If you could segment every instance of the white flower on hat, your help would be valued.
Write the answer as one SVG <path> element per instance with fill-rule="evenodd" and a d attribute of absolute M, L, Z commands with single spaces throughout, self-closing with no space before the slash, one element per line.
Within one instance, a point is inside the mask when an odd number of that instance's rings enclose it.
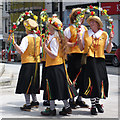
<path fill-rule="evenodd" d="M 32 13 L 32 11 L 29 11 L 29 13 Z"/>
<path fill-rule="evenodd" d="M 53 24 L 55 21 L 56 20 L 52 20 L 51 23 Z"/>
<path fill-rule="evenodd" d="M 38 31 L 34 30 L 32 31 L 35 33 Z"/>
<path fill-rule="evenodd" d="M 89 14 L 90 10 L 88 8 L 86 12 L 88 12 Z"/>
<path fill-rule="evenodd" d="M 25 19 L 21 18 L 20 22 L 21 22 Z"/>
<path fill-rule="evenodd" d="M 74 20 L 74 24 L 76 21 L 77 20 Z"/>
<path fill-rule="evenodd" d="M 101 11 L 103 10 L 100 6 L 98 10 Z"/>
<path fill-rule="evenodd" d="M 53 18 L 56 18 L 57 16 L 57 14 L 53 14 Z"/>
<path fill-rule="evenodd" d="M 55 22 L 51 21 L 51 25 L 52 24 Z"/>
<path fill-rule="evenodd" d="M 80 26 L 81 22 L 81 21 L 79 21 L 78 23 Z"/>
<path fill-rule="evenodd" d="M 43 11 L 40 13 L 43 14 L 45 12 Z"/>
<path fill-rule="evenodd" d="M 26 16 L 30 16 L 30 14 L 29 14 Z"/>
<path fill-rule="evenodd" d="M 45 25 L 41 24 L 42 27 Z"/>
<path fill-rule="evenodd" d="M 20 21 L 18 21 L 17 24 L 18 26 L 20 23 Z"/>
<path fill-rule="evenodd" d="M 111 27 L 109 26 L 106 27 L 109 29 L 111 29 Z"/>
<path fill-rule="evenodd" d="M 14 26 L 16 23 L 13 23 Z"/>
<path fill-rule="evenodd" d="M 85 11 L 84 7 L 82 10 L 81 8 L 81 11 Z"/>
<path fill-rule="evenodd" d="M 110 22 L 113 22 L 113 19 L 109 19 Z"/>

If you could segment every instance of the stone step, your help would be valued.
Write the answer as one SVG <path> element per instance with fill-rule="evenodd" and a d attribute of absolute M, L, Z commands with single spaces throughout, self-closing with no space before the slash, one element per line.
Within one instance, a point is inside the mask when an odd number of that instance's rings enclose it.
<path fill-rule="evenodd" d="M 13 74 L 11 73 L 7 73 L 9 74 L 2 74 L 2 76 L 0 78 L 0 86 L 4 86 L 11 85 L 13 78 Z"/>
<path fill-rule="evenodd" d="M 0 63 L 0 77 L 1 77 L 5 70 L 5 64 L 4 63 Z"/>

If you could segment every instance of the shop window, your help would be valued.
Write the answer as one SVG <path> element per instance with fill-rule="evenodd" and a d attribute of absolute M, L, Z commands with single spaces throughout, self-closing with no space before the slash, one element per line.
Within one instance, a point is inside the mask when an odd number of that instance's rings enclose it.
<path fill-rule="evenodd" d="M 7 19 L 5 19 L 5 33 L 7 33 L 7 28 L 8 30 L 7 25 Z"/>
<path fill-rule="evenodd" d="M 5 4 L 5 11 L 8 11 L 8 6 L 6 1 Z"/>

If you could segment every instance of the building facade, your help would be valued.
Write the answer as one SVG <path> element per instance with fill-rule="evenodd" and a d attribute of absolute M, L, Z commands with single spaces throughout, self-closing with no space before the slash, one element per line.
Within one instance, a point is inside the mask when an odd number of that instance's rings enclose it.
<path fill-rule="evenodd" d="M 44 2 L 31 2 L 34 0 L 29 0 L 29 2 L 23 2 L 15 0 L 13 1 L 15 2 L 11 2 L 11 0 L 5 0 L 4 2 L 0 2 L 0 23 L 1 21 L 0 28 L 0 47 L 1 49 L 5 49 L 10 46 L 9 45 L 10 43 L 8 42 L 9 32 L 10 31 L 12 27 L 14 22 L 16 22 L 16 21 L 20 15 L 20 14 L 26 12 L 24 11 L 29 11 L 31 10 L 35 15 L 39 16 L 40 13 L 43 8 L 45 8 Z M 18 29 L 14 32 L 15 34 L 15 39 L 18 44 L 21 42 L 22 37 L 26 36 L 25 35 L 25 31 L 23 25 L 23 23 L 20 27 L 19 25 L 19 29 Z"/>
<path fill-rule="evenodd" d="M 31 11 L 36 15 L 38 16 L 38 24 L 39 22 L 39 17 L 41 11 L 43 11 L 41 10 L 45 8 L 44 2 L 32 2 L 32 0 L 29 0 L 29 2 L 17 2 L 18 1 L 16 0 L 16 2 L 15 2 L 9 2 L 9 11 L 8 11 L 10 15 L 10 27 L 9 27 L 11 30 L 13 23 L 15 23 L 21 14 L 26 12 L 27 11 Z M 17 43 L 20 44 L 20 43 L 22 39 L 26 34 L 25 29 L 22 23 L 21 23 L 17 29 L 14 33 L 15 33 L 15 38 Z M 24 20 L 26 19 L 28 18 L 24 18 Z M 31 18 L 33 17 L 31 16 L 30 16 Z"/>
<path fill-rule="evenodd" d="M 70 23 L 69 16 L 70 13 L 73 8 L 80 7 L 85 8 L 90 5 L 96 6 L 103 7 L 103 9 L 107 9 L 109 15 L 114 19 L 114 24 L 113 22 L 115 36 L 113 40 L 117 45 L 120 44 L 120 5 L 120 1 L 116 0 L 112 1 L 114 0 L 95 0 L 91 1 L 91 3 L 86 0 L 83 1 L 85 2 L 81 2 L 78 0 L 74 0 L 74 2 L 71 0 L 69 2 L 66 0 L 46 0 L 42 2 L 33 2 L 33 0 L 29 0 L 29 2 L 17 2 L 17 0 L 14 0 L 14 2 L 0 2 L 0 49 L 4 49 L 9 45 L 7 40 L 9 35 L 9 30 L 10 30 L 12 26 L 11 25 L 16 21 L 20 14 L 26 11 L 32 10 L 34 14 L 39 15 L 42 9 L 46 8 L 49 16 L 53 16 L 51 15 L 55 13 L 60 17 L 63 22 L 64 28 L 68 27 Z M 21 43 L 21 39 L 25 34 L 26 33 L 20 30 L 16 30 L 15 33 L 15 38 L 19 45 L 20 41 Z M 107 27 L 107 21 L 105 17 L 101 16 L 101 14 L 98 10 L 97 14 L 102 20 L 104 25 L 103 29 L 106 31 L 108 30 Z M 84 24 L 89 27 L 86 21 L 85 20 Z"/>
<path fill-rule="evenodd" d="M 117 45 L 119 45 L 120 43 L 120 33 L 119 35 L 120 31 L 120 2 L 119 0 L 115 0 L 113 3 L 113 0 L 94 0 L 90 2 L 86 2 L 89 0 L 84 0 L 84 2 L 82 2 L 78 0 L 74 0 L 74 2 L 71 0 L 69 2 L 65 0 L 61 0 L 57 0 L 53 2 L 53 0 L 52 0 L 48 2 L 45 2 L 45 7 L 47 10 L 48 14 L 52 16 L 53 13 L 59 14 L 58 15 L 60 19 L 60 12 L 62 12 L 62 18 L 61 20 L 63 21 L 64 28 L 68 27 L 70 23 L 69 17 L 69 13 L 70 14 L 72 9 L 75 8 L 79 7 L 84 8 L 85 8 L 90 5 L 101 7 L 104 9 L 106 9 L 108 11 L 108 15 L 110 15 L 112 19 L 113 17 L 114 22 L 113 23 L 114 27 L 114 31 L 115 35 L 113 39 L 113 42 Z M 100 11 L 96 11 L 96 14 L 100 17 L 102 21 L 104 26 L 103 29 L 104 30 L 108 32 L 107 25 L 108 27 L 108 23 L 106 17 L 102 16 Z M 62 1 L 62 11 L 60 9 L 60 2 Z M 89 26 L 85 20 L 84 24 L 88 27 L 89 27 Z M 54 9 L 53 7 L 54 5 Z"/>
<path fill-rule="evenodd" d="M 2 44 L 3 38 L 3 34 L 2 25 L 3 27 L 2 22 L 2 2 L 0 2 L 0 52 L 2 49 Z"/>
<path fill-rule="evenodd" d="M 9 4 L 6 0 L 6 2 L 2 2 L 3 7 L 2 16 L 2 23 L 3 27 L 2 25 L 3 35 L 2 48 L 2 49 L 6 49 L 7 47 L 8 42 L 9 30 L 10 23 L 9 20 L 10 17 L 9 16 L 8 9 L 9 11 Z"/>

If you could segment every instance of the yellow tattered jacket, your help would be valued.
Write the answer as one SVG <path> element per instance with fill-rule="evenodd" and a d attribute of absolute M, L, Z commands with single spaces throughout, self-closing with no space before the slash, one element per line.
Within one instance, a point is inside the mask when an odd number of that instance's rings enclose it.
<path fill-rule="evenodd" d="M 69 42 L 74 43 L 77 41 L 77 33 L 76 28 L 71 25 L 72 26 L 69 26 L 71 34 L 71 38 L 70 38 Z M 75 47 L 69 47 L 69 53 L 68 51 L 69 55 L 71 53 L 83 53 L 83 50 L 82 52 L 77 44 Z M 81 37 L 84 31 L 81 30 L 81 33 L 80 31 Z M 84 29 L 87 30 L 87 29 L 84 25 Z"/>
<path fill-rule="evenodd" d="M 60 58 L 60 48 L 59 46 L 58 54 L 56 58 L 55 59 L 51 58 L 46 52 L 46 63 L 45 67 L 58 65 L 63 64 L 63 60 L 61 56 Z M 48 49 L 51 50 L 50 47 L 50 43 L 49 41 Z M 59 44 L 59 40 L 56 38 L 58 42 Z M 52 41 L 52 40 L 51 39 L 51 41 Z"/>
<path fill-rule="evenodd" d="M 22 65 L 24 63 L 33 63 L 40 62 L 40 37 L 37 37 L 36 39 L 36 43 L 35 40 L 33 37 L 27 36 L 28 40 L 28 46 L 26 50 L 21 56 L 21 61 Z"/>
<path fill-rule="evenodd" d="M 89 56 L 94 57 L 94 51 L 95 53 L 95 57 L 98 58 L 105 58 L 104 51 L 105 46 L 107 38 L 107 32 L 103 31 L 102 35 L 97 39 L 95 40 L 96 39 L 92 38 L 92 36 L 89 36 L 88 31 L 85 31 L 84 36 L 84 44 L 85 48 L 84 46 L 84 52 L 87 53 L 88 52 L 88 57 Z M 91 46 L 89 52 L 88 51 L 89 47 L 90 46 Z M 92 40 L 93 42 L 92 46 L 91 47 Z"/>

